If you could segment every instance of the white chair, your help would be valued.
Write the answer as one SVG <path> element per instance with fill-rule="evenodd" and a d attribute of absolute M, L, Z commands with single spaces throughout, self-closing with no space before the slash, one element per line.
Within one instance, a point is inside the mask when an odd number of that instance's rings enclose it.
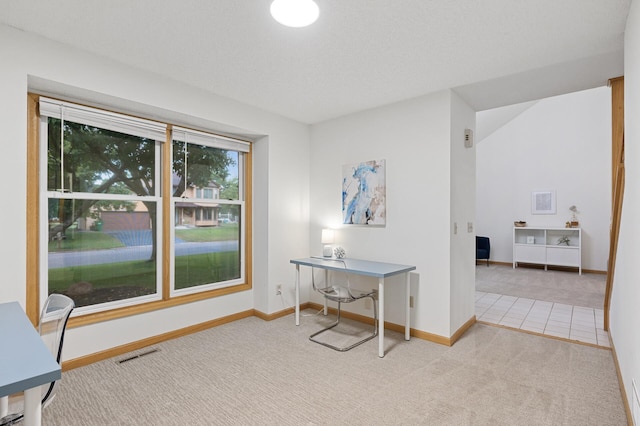
<path fill-rule="evenodd" d="M 378 330 L 378 315 L 377 311 L 376 290 L 372 290 L 364 291 L 351 288 L 349 274 L 346 274 L 346 283 L 342 285 L 326 283 L 324 287 L 316 286 L 314 269 L 312 267 L 312 283 L 313 289 L 321 294 L 327 299 L 338 303 L 337 318 L 335 322 L 329 326 L 311 335 L 309 340 L 341 352 L 347 351 L 377 336 Z M 374 313 L 374 325 L 373 332 L 362 339 L 350 345 L 341 347 L 315 339 L 315 337 L 339 325 L 341 317 L 341 304 L 354 302 L 364 298 L 372 298 Z M 326 260 L 328 261 L 341 262 L 346 269 L 346 263 L 342 260 Z"/>
<path fill-rule="evenodd" d="M 74 301 L 68 297 L 60 294 L 51 294 L 46 300 L 41 313 L 39 325 L 39 333 L 45 344 L 52 354 L 56 361 L 60 364 L 65 331 L 68 319 L 75 306 Z M 46 407 L 54 398 L 57 381 L 55 381 L 46 386 L 42 386 L 42 408 Z M 5 426 L 14 424 L 23 420 L 23 412 L 16 412 L 0 418 L 0 426 Z M 6 398 L 1 404 L 7 404 Z"/>

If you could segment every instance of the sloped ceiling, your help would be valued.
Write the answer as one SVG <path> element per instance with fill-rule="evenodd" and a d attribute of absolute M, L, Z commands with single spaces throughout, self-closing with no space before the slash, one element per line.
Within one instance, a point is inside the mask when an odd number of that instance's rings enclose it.
<path fill-rule="evenodd" d="M 607 79 L 623 74 L 623 32 L 631 0 L 327 0 L 316 0 L 321 16 L 314 25 L 301 29 L 283 27 L 269 16 L 270 0 L 47 0 L 0 0 L 0 23 L 89 51 L 150 72 L 161 74 L 204 90 L 262 108 L 304 123 L 315 123 L 351 113 L 453 87 L 475 109 L 480 110 L 603 85 Z"/>
<path fill-rule="evenodd" d="M 477 115 L 475 139 L 475 143 L 479 143 L 499 129 L 503 127 L 514 119 L 537 103 L 539 101 L 530 101 L 517 104 L 509 105 L 479 112 Z"/>

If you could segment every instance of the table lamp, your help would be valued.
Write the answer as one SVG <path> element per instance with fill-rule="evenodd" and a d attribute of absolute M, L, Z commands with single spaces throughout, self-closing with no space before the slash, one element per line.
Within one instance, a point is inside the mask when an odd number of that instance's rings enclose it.
<path fill-rule="evenodd" d="M 332 257 L 332 246 L 330 245 L 334 243 L 334 230 L 330 229 L 322 229 L 321 243 L 323 244 L 323 257 Z"/>

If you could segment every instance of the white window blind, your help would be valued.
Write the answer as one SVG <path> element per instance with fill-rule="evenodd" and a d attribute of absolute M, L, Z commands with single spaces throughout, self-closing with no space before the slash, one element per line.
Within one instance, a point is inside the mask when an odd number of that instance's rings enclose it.
<path fill-rule="evenodd" d="M 173 140 L 202 145 L 222 149 L 243 152 L 250 152 L 250 143 L 248 142 L 216 135 L 206 133 L 174 126 L 173 129 Z"/>
<path fill-rule="evenodd" d="M 143 119 L 121 114 L 75 104 L 63 101 L 40 97 L 40 115 L 91 126 L 163 142 L 166 140 L 166 124 Z"/>

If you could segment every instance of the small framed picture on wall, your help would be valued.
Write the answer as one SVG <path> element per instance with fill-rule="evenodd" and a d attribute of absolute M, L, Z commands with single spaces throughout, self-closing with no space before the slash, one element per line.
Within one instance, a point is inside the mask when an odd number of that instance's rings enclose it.
<path fill-rule="evenodd" d="M 532 214 L 556 214 L 556 196 L 555 191 L 549 190 L 545 191 L 533 191 L 531 194 L 531 204 Z"/>

